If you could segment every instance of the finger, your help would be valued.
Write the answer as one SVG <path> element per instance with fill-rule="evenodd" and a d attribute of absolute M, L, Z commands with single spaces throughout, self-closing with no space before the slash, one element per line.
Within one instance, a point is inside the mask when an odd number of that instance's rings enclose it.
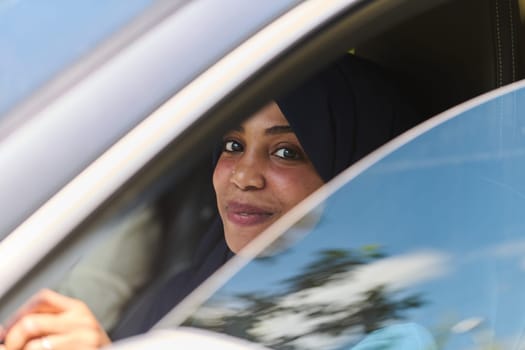
<path fill-rule="evenodd" d="M 4 342 L 8 349 L 22 349 L 24 345 L 33 339 L 41 337 L 51 333 L 59 333 L 64 326 L 64 322 L 61 322 L 58 316 L 51 314 L 30 314 L 32 315 L 27 315 L 21 318 L 15 323 L 12 326 L 6 334 Z"/>
<path fill-rule="evenodd" d="M 24 350 L 51 350 L 49 349 L 56 350 L 54 346 L 50 341 L 48 337 L 41 337 L 43 338 L 39 338 L 32 340 L 26 344 L 25 344 L 23 348 L 20 349 Z"/>
<path fill-rule="evenodd" d="M 46 343 L 54 350 L 68 350 L 72 349 L 79 350 L 93 350 L 98 349 L 103 346 L 109 344 L 105 339 L 102 334 L 85 329 L 71 333 L 58 335 L 51 335 L 44 338 Z M 29 341 L 22 349 L 25 350 L 42 350 L 46 349 L 43 343 L 43 338 L 37 338 Z"/>
<path fill-rule="evenodd" d="M 48 289 L 43 289 L 32 297 L 21 307 L 18 310 L 10 319 L 7 324 L 8 329 L 19 319 L 24 316 L 31 313 L 59 313 L 71 309 L 77 308 L 81 306 L 81 302 L 75 299 L 66 297 Z"/>
<path fill-rule="evenodd" d="M 19 319 L 9 330 L 5 339 L 5 343 L 8 349 L 19 349 L 32 340 L 53 335 L 62 335 L 73 334 L 79 332 L 86 332 L 99 335 L 104 337 L 109 341 L 107 335 L 93 315 L 86 309 L 77 308 L 78 312 L 68 312 L 60 314 L 28 314 Z"/>
<path fill-rule="evenodd" d="M 79 302 L 75 299 L 70 298 L 48 289 L 43 289 L 34 295 L 18 310 L 17 314 L 24 314 L 30 312 L 32 313 L 37 312 L 47 313 L 54 312 L 60 312 L 72 308 Z"/>
<path fill-rule="evenodd" d="M 87 329 L 94 333 L 103 332 L 97 321 L 90 313 L 86 314 L 76 313 L 71 313 L 67 314 L 28 314 L 19 319 L 9 330 L 4 341 L 8 349 L 19 349 L 32 340 L 44 337 L 49 335 L 64 334 L 74 332 L 78 330 Z"/>

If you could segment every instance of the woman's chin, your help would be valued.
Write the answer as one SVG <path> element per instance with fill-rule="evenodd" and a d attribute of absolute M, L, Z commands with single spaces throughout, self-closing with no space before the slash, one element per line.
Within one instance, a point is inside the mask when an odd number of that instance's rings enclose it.
<path fill-rule="evenodd" d="M 226 242 L 228 246 L 232 252 L 237 253 L 269 226 L 270 225 L 260 225 L 263 227 L 253 227 L 231 230 L 225 228 L 225 234 Z"/>

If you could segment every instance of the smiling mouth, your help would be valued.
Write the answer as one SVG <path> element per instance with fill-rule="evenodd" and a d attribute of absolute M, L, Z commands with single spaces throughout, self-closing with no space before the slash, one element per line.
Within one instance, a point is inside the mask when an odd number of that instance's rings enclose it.
<path fill-rule="evenodd" d="M 274 215 L 274 213 L 258 207 L 246 204 L 232 202 L 227 204 L 226 209 L 228 220 L 235 224 L 242 226 L 248 226 L 261 224 L 271 219 Z"/>

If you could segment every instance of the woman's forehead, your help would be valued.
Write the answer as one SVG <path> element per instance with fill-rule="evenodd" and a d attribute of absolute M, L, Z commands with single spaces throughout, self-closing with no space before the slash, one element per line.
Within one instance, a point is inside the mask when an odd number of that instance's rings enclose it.
<path fill-rule="evenodd" d="M 278 106 L 274 101 L 269 103 L 255 113 L 242 123 L 239 129 L 241 131 L 256 131 L 262 133 L 273 135 L 275 134 L 288 133 L 292 132 L 290 125 Z"/>

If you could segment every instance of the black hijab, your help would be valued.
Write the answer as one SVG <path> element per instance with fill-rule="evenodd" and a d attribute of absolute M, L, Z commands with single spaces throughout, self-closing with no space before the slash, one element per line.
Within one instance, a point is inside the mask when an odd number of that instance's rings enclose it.
<path fill-rule="evenodd" d="M 355 162 L 410 127 L 416 124 L 417 120 L 413 111 L 402 99 L 398 90 L 377 66 L 353 55 L 347 54 L 327 68 L 288 94 L 276 101 L 298 138 L 302 146 L 322 178 L 326 182 Z"/>
<path fill-rule="evenodd" d="M 351 55 L 346 55 L 290 93 L 276 101 L 298 138 L 305 151 L 324 181 L 328 181 L 351 164 L 404 130 L 414 123 L 414 115 L 407 106 L 401 102 L 399 95 L 377 67 L 368 62 Z M 118 339 L 147 331 L 154 324 L 233 255 L 226 245 L 221 221 L 217 213 L 217 218 L 211 227 L 203 236 L 189 268 L 173 276 L 158 290 L 148 294 L 128 317 L 112 334 L 113 339 Z M 214 155 L 214 165 L 220 153 L 216 151 Z"/>

